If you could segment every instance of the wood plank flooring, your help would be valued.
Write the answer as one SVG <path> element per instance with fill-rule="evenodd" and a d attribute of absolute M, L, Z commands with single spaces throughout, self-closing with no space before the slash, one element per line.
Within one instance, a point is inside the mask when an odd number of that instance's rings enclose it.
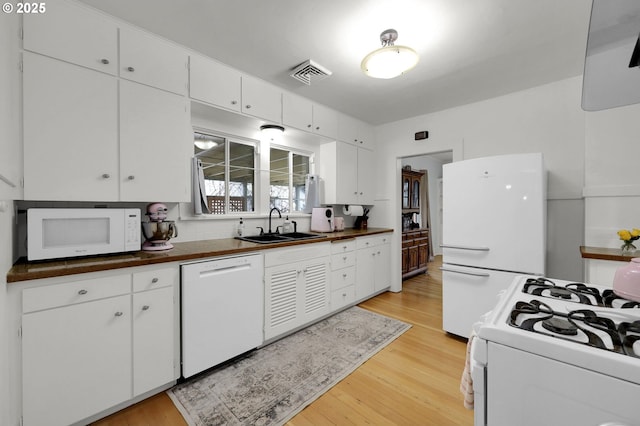
<path fill-rule="evenodd" d="M 412 324 L 412 328 L 315 401 L 286 424 L 290 426 L 349 425 L 394 425 L 473 426 L 473 412 L 463 408 L 459 385 L 465 359 L 466 340 L 445 333 L 441 328 L 442 310 L 441 258 L 437 257 L 429 266 L 429 273 L 406 280 L 400 293 L 387 292 L 360 304 L 364 308 Z M 95 423 L 100 426 L 180 426 L 186 424 L 166 394 L 162 393 Z"/>

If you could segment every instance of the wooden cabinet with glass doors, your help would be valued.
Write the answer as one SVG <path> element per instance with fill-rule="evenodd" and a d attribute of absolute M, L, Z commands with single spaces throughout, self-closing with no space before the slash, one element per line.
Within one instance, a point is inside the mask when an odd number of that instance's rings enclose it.
<path fill-rule="evenodd" d="M 402 208 L 404 213 L 408 209 L 419 211 L 420 207 L 420 190 L 421 180 L 424 173 L 410 170 L 402 170 Z"/>

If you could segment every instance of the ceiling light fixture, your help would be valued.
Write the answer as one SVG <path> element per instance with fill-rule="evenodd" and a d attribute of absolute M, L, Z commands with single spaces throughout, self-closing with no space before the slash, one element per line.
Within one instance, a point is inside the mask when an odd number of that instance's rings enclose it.
<path fill-rule="evenodd" d="M 271 141 L 278 141 L 281 137 L 285 129 L 282 126 L 270 124 L 260 126 L 261 133 L 263 137 Z"/>
<path fill-rule="evenodd" d="M 389 79 L 401 75 L 415 67 L 419 60 L 418 55 L 414 49 L 406 46 L 395 46 L 394 43 L 398 37 L 397 31 L 393 29 L 384 30 L 380 35 L 380 39 L 383 47 L 373 51 L 364 58 L 361 63 L 361 67 L 364 73 L 369 76 L 374 78 Z"/>
<path fill-rule="evenodd" d="M 212 136 L 202 134 L 198 133 L 194 133 L 194 145 L 198 148 L 202 150 L 208 150 L 218 145 L 217 141 L 214 141 Z"/>

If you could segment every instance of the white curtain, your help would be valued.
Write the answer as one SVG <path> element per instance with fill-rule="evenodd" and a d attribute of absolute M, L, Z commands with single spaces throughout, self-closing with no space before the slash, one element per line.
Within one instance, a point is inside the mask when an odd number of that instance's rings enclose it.
<path fill-rule="evenodd" d="M 194 214 L 199 215 L 210 213 L 208 206 L 204 180 L 204 176 L 201 159 L 193 157 L 192 169 L 193 179 L 193 196 Z"/>

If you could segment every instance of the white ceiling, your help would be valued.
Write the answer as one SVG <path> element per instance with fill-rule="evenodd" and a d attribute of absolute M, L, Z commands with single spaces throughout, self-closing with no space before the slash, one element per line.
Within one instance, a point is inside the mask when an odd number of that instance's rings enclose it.
<path fill-rule="evenodd" d="M 590 0 L 246 0 L 80 0 L 87 4 L 207 55 L 242 71 L 375 125 L 415 116 L 497 96 L 515 91 L 582 74 L 591 4 Z M 360 62 L 366 54 L 380 46 L 379 34 L 390 27 L 400 33 L 396 44 L 412 46 L 422 58 L 415 69 L 396 79 L 378 80 L 367 77 L 360 71 Z M 290 69 L 310 58 L 333 72 L 332 76 L 308 86 L 290 77 Z"/>

